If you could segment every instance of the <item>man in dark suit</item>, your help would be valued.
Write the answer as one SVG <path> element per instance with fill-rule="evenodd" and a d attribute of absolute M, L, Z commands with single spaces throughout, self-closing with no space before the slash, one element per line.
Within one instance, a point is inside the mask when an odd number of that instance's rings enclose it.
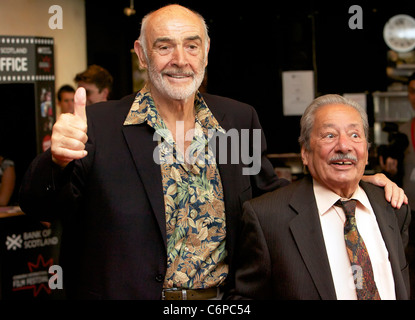
<path fill-rule="evenodd" d="M 385 201 L 382 190 L 375 186 L 361 181 L 368 158 L 368 125 L 366 113 L 354 102 L 337 95 L 327 95 L 315 99 L 302 116 L 300 140 L 302 159 L 311 175 L 291 185 L 246 202 L 244 206 L 242 234 L 238 245 L 235 264 L 237 265 L 235 287 L 231 294 L 233 298 L 276 299 L 409 299 L 408 267 L 404 251 L 408 238 L 408 228 L 410 221 L 410 212 L 408 204 L 396 210 Z M 349 209 L 336 206 L 339 199 L 345 203 L 349 199 L 355 199 L 356 208 L 349 216 Z M 353 229 L 350 222 L 348 217 L 354 217 Z"/>
<path fill-rule="evenodd" d="M 35 159 L 27 174 L 21 191 L 20 204 L 24 212 L 48 221 L 59 215 L 63 218 L 62 267 L 65 275 L 64 284 L 70 298 L 138 299 L 207 299 L 217 297 L 217 288 L 231 281 L 229 277 L 235 239 L 243 202 L 251 198 L 253 193 L 262 193 L 289 184 L 286 180 L 278 179 L 265 155 L 265 140 L 255 111 L 251 106 L 229 99 L 207 94 L 201 95 L 197 90 L 203 78 L 209 46 L 206 25 L 200 16 L 181 6 L 173 5 L 162 8 L 144 18 L 140 38 L 134 44 L 141 65 L 149 70 L 149 82 L 139 93 L 122 99 L 85 107 L 85 92 L 81 89 L 75 93 L 75 113 L 62 115 L 53 127 L 52 148 Z M 242 130 L 248 139 L 242 140 Z M 236 143 L 240 152 L 234 152 Z"/>
<path fill-rule="evenodd" d="M 85 107 L 85 91 L 79 89 L 75 96 L 75 113 L 62 115 L 54 125 L 51 149 L 36 158 L 29 169 L 21 190 L 20 205 L 26 214 L 35 215 L 44 220 L 61 216 L 64 224 L 62 247 L 62 267 L 65 275 L 64 284 L 70 298 L 137 299 L 208 299 L 217 297 L 218 288 L 232 283 L 233 250 L 238 232 L 243 202 L 258 194 L 286 185 L 287 181 L 278 179 L 265 155 L 266 145 L 256 112 L 251 106 L 229 99 L 197 92 L 203 78 L 210 43 L 205 22 L 199 15 L 178 5 L 169 5 L 148 15 L 143 19 L 140 37 L 135 43 L 135 49 L 142 67 L 148 69 L 149 81 L 140 92 L 122 99 Z M 391 192 L 400 207 L 402 200 L 401 189 L 391 189 L 390 185 L 384 189 L 388 198 Z"/>

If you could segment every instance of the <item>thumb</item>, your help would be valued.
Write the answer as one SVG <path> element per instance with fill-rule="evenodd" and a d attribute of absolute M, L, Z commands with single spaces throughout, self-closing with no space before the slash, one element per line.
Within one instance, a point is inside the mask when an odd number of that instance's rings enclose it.
<path fill-rule="evenodd" d="M 85 121 L 85 123 L 87 122 L 86 111 L 86 93 L 85 88 L 81 87 L 80 87 L 76 90 L 74 98 L 74 115 L 81 117 L 81 119 Z"/>

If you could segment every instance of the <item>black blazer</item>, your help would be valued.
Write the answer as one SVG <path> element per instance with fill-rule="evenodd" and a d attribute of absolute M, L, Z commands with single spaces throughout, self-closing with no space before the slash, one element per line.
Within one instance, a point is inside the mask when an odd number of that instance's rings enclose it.
<path fill-rule="evenodd" d="M 65 276 L 64 283 L 69 297 L 82 298 L 126 299 L 160 299 L 167 262 L 165 210 L 160 166 L 153 161 L 153 152 L 158 142 L 153 139 L 154 130 L 146 124 L 122 126 L 132 104 L 135 95 L 130 95 L 121 100 L 101 103 L 87 107 L 88 130 L 87 157 L 81 160 L 71 162 L 63 171 L 52 163 L 50 149 L 37 157 L 32 163 L 25 176 L 20 193 L 20 206 L 27 215 L 36 215 L 40 219 L 51 219 L 59 215 L 63 221 L 64 227 L 61 262 Z M 233 250 L 240 220 L 243 202 L 251 198 L 253 194 L 262 193 L 287 184 L 286 180 L 277 178 L 270 163 L 265 157 L 265 139 L 262 134 L 260 149 L 262 156 L 260 173 L 254 176 L 242 175 L 243 163 L 231 164 L 230 147 L 231 139 L 227 139 L 228 163 L 218 165 L 224 191 L 227 229 L 226 246 L 228 252 L 228 260 L 232 271 Z M 206 94 L 204 98 L 213 114 L 224 129 L 257 129 L 261 128 L 255 111 L 251 106 L 229 99 Z M 227 282 L 232 283 L 231 274 Z M 250 152 L 253 146 L 250 142 Z"/>
<path fill-rule="evenodd" d="M 317 207 L 312 188 L 312 181 L 310 177 L 306 177 L 298 182 L 244 203 L 243 226 L 240 242 L 237 249 L 237 257 L 235 262 L 237 266 L 235 288 L 229 294 L 231 298 L 278 299 L 304 299 L 309 300 L 318 299 L 331 300 L 336 299 L 336 295 L 319 219 Z M 408 205 L 403 205 L 400 210 L 396 210 L 385 200 L 383 189 L 361 181 L 361 185 L 369 199 L 377 219 L 379 227 L 388 251 L 394 279 L 397 299 L 409 299 L 409 276 L 407 263 L 404 250 L 408 242 L 408 228 L 410 221 L 410 210 Z"/>

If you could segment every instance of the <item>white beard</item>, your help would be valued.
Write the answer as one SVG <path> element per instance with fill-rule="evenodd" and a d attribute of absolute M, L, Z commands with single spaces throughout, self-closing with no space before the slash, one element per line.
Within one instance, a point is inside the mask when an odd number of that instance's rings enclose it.
<path fill-rule="evenodd" d="M 148 61 L 149 68 L 148 75 L 151 82 L 158 91 L 163 94 L 175 100 L 184 100 L 188 98 L 196 92 L 199 88 L 203 80 L 205 71 L 204 67 L 200 67 L 197 73 L 195 73 L 192 71 L 185 71 L 179 68 L 171 68 L 167 71 L 163 71 L 160 73 L 156 71 L 150 61 Z M 173 85 L 167 80 L 164 78 L 169 76 L 166 74 L 175 74 L 173 73 L 191 75 L 192 77 L 192 82 L 187 85 L 183 85 L 179 86 Z"/>

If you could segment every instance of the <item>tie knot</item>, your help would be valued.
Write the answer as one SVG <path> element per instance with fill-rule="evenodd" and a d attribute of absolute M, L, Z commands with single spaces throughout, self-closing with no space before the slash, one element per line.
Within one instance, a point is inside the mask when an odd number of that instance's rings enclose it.
<path fill-rule="evenodd" d="M 358 201 L 354 199 L 343 201 L 341 201 L 340 199 L 334 204 L 337 206 L 341 206 L 343 209 L 346 216 L 347 217 L 354 216 L 357 202 Z"/>

